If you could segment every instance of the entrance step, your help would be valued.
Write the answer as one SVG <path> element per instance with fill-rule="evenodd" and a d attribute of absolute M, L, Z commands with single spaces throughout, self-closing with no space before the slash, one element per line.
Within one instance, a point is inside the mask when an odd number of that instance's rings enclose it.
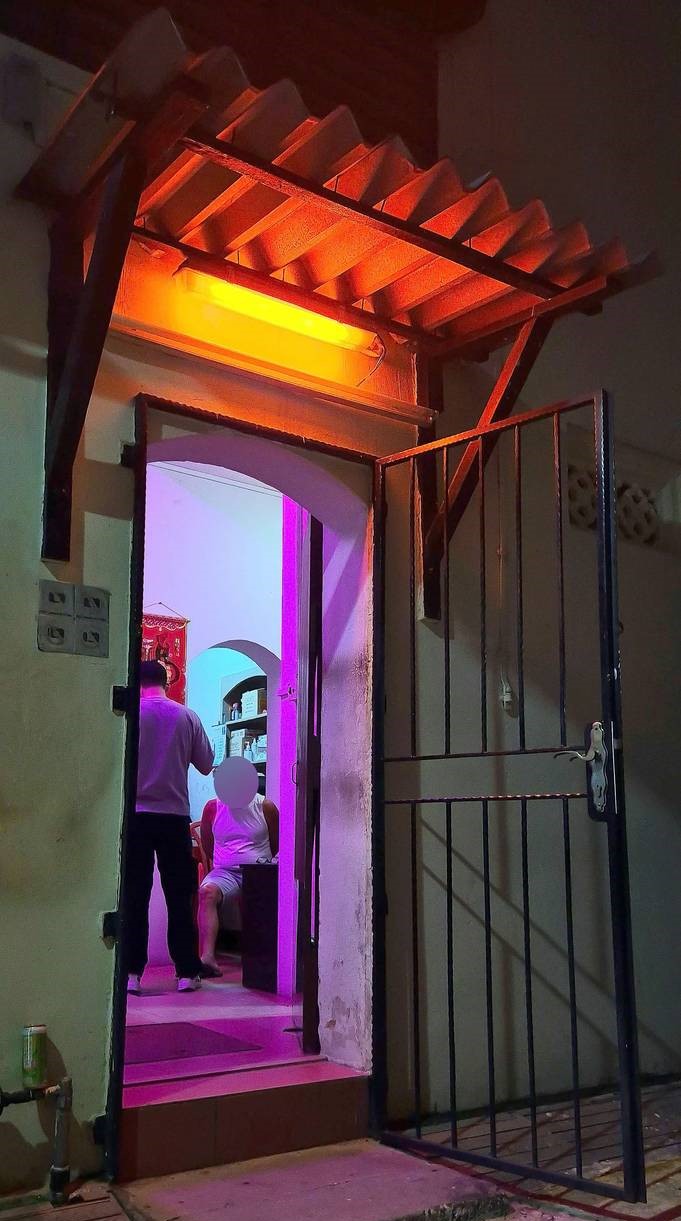
<path fill-rule="evenodd" d="M 494 1185 L 459 1170 L 437 1164 L 364 1140 L 137 1183 L 115 1190 L 130 1215 L 140 1221 L 210 1221 L 228 1216 L 242 1221 L 321 1221 L 457 1221 L 479 1221 L 508 1213 L 513 1206 Z M 522 1209 L 510 1221 L 551 1221 L 551 1213 Z"/>
<path fill-rule="evenodd" d="M 220 1076 L 126 1088 L 120 1128 L 119 1180 L 123 1182 L 232 1163 L 362 1138 L 368 1131 L 368 1078 L 352 1070 L 323 1061 L 228 1073 Z"/>

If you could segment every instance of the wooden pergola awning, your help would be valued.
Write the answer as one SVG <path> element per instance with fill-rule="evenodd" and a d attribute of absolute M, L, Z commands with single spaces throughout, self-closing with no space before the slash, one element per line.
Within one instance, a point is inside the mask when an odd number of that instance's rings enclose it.
<path fill-rule="evenodd" d="M 618 239 L 595 245 L 581 221 L 555 229 L 544 204 L 536 199 L 515 209 L 495 177 L 464 185 L 449 159 L 422 170 L 398 136 L 367 144 L 350 110 L 341 106 L 321 119 L 310 114 L 296 86 L 287 79 L 261 90 L 250 84 L 234 51 L 220 46 L 200 56 L 189 54 L 167 10 L 157 9 L 136 23 L 73 106 L 16 191 L 52 212 L 43 550 L 46 558 L 68 557 L 73 467 L 130 240 L 173 251 L 173 271 L 185 264 L 401 342 L 423 357 L 462 356 L 479 360 L 510 341 L 515 341 L 483 416 L 487 420 L 509 414 L 553 319 L 572 311 L 596 312 L 606 297 L 657 271 L 653 257 L 634 264 Z M 95 232 L 86 275 L 84 241 Z"/>
<path fill-rule="evenodd" d="M 227 263 L 230 277 L 312 308 L 409 339 L 430 355 L 458 354 L 480 358 L 507 341 L 524 321 L 544 314 L 596 308 L 604 298 L 647 273 L 647 262 L 633 264 L 618 239 L 597 246 L 581 221 L 557 229 L 540 199 L 512 208 L 501 183 L 493 176 L 466 186 L 450 159 L 421 170 L 397 135 L 369 146 L 348 108 L 340 107 L 321 119 L 310 114 L 296 86 L 286 79 L 262 90 L 251 86 L 234 51 L 220 47 L 196 58 L 188 54 L 167 12 L 159 9 L 137 25 L 74 106 L 58 133 L 20 186 L 20 193 L 58 209 L 81 207 L 120 152 L 136 144 L 146 160 L 145 183 L 137 206 L 133 236 L 172 246 L 183 259 L 197 259 L 216 274 Z"/>

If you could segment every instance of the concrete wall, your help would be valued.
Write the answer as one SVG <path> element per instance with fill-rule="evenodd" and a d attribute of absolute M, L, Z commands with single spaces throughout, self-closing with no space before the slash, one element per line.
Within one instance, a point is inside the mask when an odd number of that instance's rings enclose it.
<path fill-rule="evenodd" d="M 99 461 L 115 462 L 119 432 L 105 412 L 91 429 L 77 475 L 78 505 L 72 565 L 46 567 L 40 560 L 45 391 L 47 232 L 39 210 L 9 199 L 11 191 L 83 77 L 57 63 L 38 57 L 53 84 L 45 93 L 43 118 L 34 136 L 0 121 L 0 282 L 0 373 L 3 405 L 0 422 L 2 581 L 4 610 L 0 802 L 0 973 L 3 979 L 0 1030 L 0 1081 L 6 1090 L 20 1086 L 21 1028 L 25 1023 L 47 1023 L 50 1046 L 50 1076 L 71 1070 L 75 1083 L 73 1165 L 92 1170 L 101 1159 L 88 1130 L 89 1121 L 104 1109 L 113 957 L 100 938 L 99 914 L 116 906 L 124 721 L 111 714 L 111 687 L 126 675 L 131 486 L 128 475 Z M 52 656 L 36 651 L 38 578 L 54 576 L 85 581 L 112 590 L 110 656 L 105 660 Z M 0 1122 L 0 1191 L 43 1181 L 51 1159 L 52 1106 L 27 1106 L 6 1110 Z M 0 40 L 2 59 L 13 45 Z"/>
<path fill-rule="evenodd" d="M 0 948 L 3 1001 L 0 1023 L 0 1080 L 6 1089 L 19 1086 L 20 1030 L 25 1023 L 46 1022 L 53 1045 L 50 1070 L 55 1076 L 64 1064 L 75 1076 L 73 1168 L 89 1172 L 100 1165 L 101 1151 L 93 1144 L 89 1124 L 103 1111 L 106 1097 L 113 956 L 100 938 L 99 913 L 116 907 L 125 723 L 111 713 L 111 686 L 126 681 L 132 475 L 119 465 L 121 444 L 132 440 L 132 398 L 142 390 L 338 444 L 382 453 L 410 443 L 414 430 L 379 410 L 341 409 L 311 390 L 293 392 L 167 351 L 111 336 L 103 359 L 76 468 L 72 564 L 45 566 L 40 559 L 44 422 L 48 245 L 45 219 L 35 206 L 12 200 L 10 194 L 83 80 L 82 74 L 3 39 L 0 53 L 19 52 L 39 60 L 45 77 L 45 118 L 35 135 L 1 122 L 0 278 L 5 286 L 0 305 L 2 519 L 5 608 L 2 732 L 4 762 L 0 792 L 2 938 Z M 49 575 L 85 581 L 111 590 L 111 648 L 106 661 L 48 656 L 35 649 L 38 579 Z M 0 1123 L 0 1191 L 41 1184 L 50 1163 L 51 1112 L 28 1106 L 5 1112 Z M 361 924 L 366 946 L 368 891 L 347 892 L 347 923 Z M 367 978 L 346 963 L 340 986 L 363 996 L 364 1038 L 367 1032 Z M 366 698 L 367 658 L 359 672 L 358 703 Z M 328 1011 L 329 1039 L 348 1028 Z M 368 793 L 364 796 L 362 829 L 365 842 Z M 342 463 L 336 473 L 340 486 L 347 480 Z M 333 938 L 342 938 L 344 923 L 340 919 Z M 305 460 L 313 467 L 319 459 L 310 452 Z"/>
<path fill-rule="evenodd" d="M 602 384 L 612 391 L 616 408 L 619 470 L 669 501 L 680 454 L 674 416 L 681 366 L 675 335 L 675 296 L 681 246 L 672 208 L 681 86 L 675 67 L 679 30 L 677 6 L 668 0 L 656 6 L 488 2 L 482 22 L 442 49 L 440 90 L 441 152 L 452 157 L 465 182 L 489 170 L 498 175 L 514 207 L 539 194 L 558 226 L 582 216 L 597 243 L 619 233 L 635 255 L 657 247 L 668 269 L 665 277 L 608 303 L 601 318 L 574 318 L 556 325 L 525 391 L 523 408 L 574 397 Z M 652 1073 L 677 1072 L 681 1063 L 678 999 L 681 987 L 677 957 L 669 952 L 669 930 L 678 927 L 681 914 L 674 864 L 681 846 L 677 792 L 678 524 L 673 510 L 658 545 L 645 548 L 619 539 L 626 780 L 642 1067 Z M 582 1079 L 598 1083 L 614 1073 L 607 894 L 600 832 L 574 812 L 575 900 L 578 915 L 577 978 Z M 569 1085 L 564 913 L 559 842 L 545 822 L 530 826 L 535 878 L 532 898 L 538 1087 L 547 1091 Z M 483 1103 L 487 1086 L 484 1018 L 480 810 L 459 821 L 454 870 L 457 947 L 457 1029 L 462 1106 Z M 520 967 L 518 819 L 495 812 L 498 839 L 491 839 L 499 1097 L 519 1097 L 527 1092 L 523 981 Z M 448 1107 L 444 902 L 444 809 L 432 806 L 418 828 L 423 1040 L 424 1105 Z M 550 637 L 555 611 L 541 509 L 541 473 L 550 457 L 538 444 L 527 457 L 526 476 L 535 478 L 536 517 L 528 522 L 525 554 L 526 628 L 529 638 L 528 722 L 541 737 L 555 722 L 555 647 Z M 474 504 L 451 549 L 453 708 L 463 749 L 476 749 L 479 679 L 476 633 L 479 575 Z M 406 1021 L 399 1026 L 409 989 L 410 887 L 408 809 L 392 843 L 390 972 L 393 1025 L 391 1084 L 394 1110 L 409 1113 L 414 1050 Z M 597 696 L 587 673 L 593 665 L 594 540 L 573 528 L 568 531 L 568 610 L 590 662 L 573 655 L 582 688 L 572 727 L 589 718 Z M 484 368 L 449 367 L 440 436 L 474 425 L 500 362 L 497 356 Z M 420 623 L 417 636 L 423 699 L 421 729 L 439 733 L 443 651 L 438 629 Z M 510 656 L 498 656 L 494 635 L 490 663 L 490 710 L 503 743 L 517 733 L 517 722 L 502 712 L 499 699 L 500 663 L 514 681 L 514 572 L 509 564 L 505 631 Z M 488 574 L 488 607 L 493 626 L 499 615 L 495 567 Z M 448 791 L 464 791 L 474 779 L 460 767 Z M 394 514 L 404 513 L 405 487 L 394 486 Z M 394 706 L 408 696 L 393 669 Z M 393 722 L 395 741 L 404 747 L 404 726 Z M 489 548 L 493 551 L 499 526 L 490 522 Z M 421 781 L 430 788 L 439 776 L 432 770 Z M 493 779 L 512 783 L 508 769 Z M 496 496 L 492 472 L 488 508 Z"/>
<path fill-rule="evenodd" d="M 679 922 L 670 847 L 678 838 L 674 785 L 674 681 L 655 656 L 674 656 L 679 607 L 677 560 L 667 535 L 655 549 L 624 542 L 620 548 L 620 569 L 628 816 L 636 938 L 642 1063 L 646 1072 L 677 1072 L 681 1054 L 676 1016 L 678 964 L 662 950 L 667 929 Z M 388 798 L 582 790 L 585 779 L 583 765 L 552 758 L 560 743 L 557 580 L 551 429 L 546 423 L 523 435 L 523 655 L 527 747 L 549 751 L 523 763 L 518 759 L 389 765 L 387 777 Z M 533 800 L 528 807 L 529 906 L 537 1090 L 546 1095 L 571 1088 L 568 952 L 562 803 Z M 604 827 L 589 820 L 584 801 L 572 800 L 569 812 L 580 1072 L 582 1085 L 597 1085 L 616 1078 L 617 1068 L 607 844 Z M 483 810 L 480 801 L 452 806 L 453 968 L 458 1104 L 464 1108 L 486 1102 L 487 1080 Z M 519 802 L 488 803 L 496 1087 L 499 1100 L 525 1097 L 528 1091 L 524 969 L 521 816 Z M 519 745 L 515 522 L 512 443 L 509 437 L 487 468 L 485 492 L 486 567 L 486 682 L 488 750 L 515 750 Z M 423 1109 L 443 1112 L 449 1105 L 446 809 L 441 802 L 417 810 L 415 828 Z M 409 805 L 388 806 L 388 878 L 389 1055 L 393 1111 L 406 1116 L 412 1107 L 414 1080 L 411 833 Z M 456 753 L 481 750 L 480 501 L 475 497 L 450 546 L 451 749 Z M 596 542 L 593 534 L 568 524 L 565 500 L 564 558 L 567 691 L 567 742 L 580 744 L 584 726 L 601 715 Z M 387 610 L 387 746 L 389 755 L 409 755 L 409 649 L 408 558 L 402 542 L 408 529 L 407 471 L 388 476 L 389 568 L 402 576 L 400 599 L 394 589 Z M 444 750 L 444 634 L 442 624 L 420 620 L 416 627 L 416 753 L 435 754 Z M 586 432 L 563 428 L 563 469 L 583 456 Z M 511 707 L 502 705 L 502 680 L 511 684 Z M 654 658 L 647 639 L 654 635 Z"/>
<path fill-rule="evenodd" d="M 199 716 L 211 740 L 215 740 L 215 727 L 221 715 L 222 691 L 230 689 L 237 682 L 254 674 L 263 673 L 247 657 L 232 650 L 216 647 L 205 650 L 189 661 L 187 668 L 187 703 Z M 167 943 L 167 908 L 158 870 L 156 865 L 149 909 L 149 929 L 148 960 L 149 966 L 168 965 L 171 961 Z M 190 811 L 192 819 L 199 819 L 206 802 L 215 796 L 212 776 L 203 776 L 191 767 L 189 774 L 189 789 Z"/>
<path fill-rule="evenodd" d="M 255 482 L 239 482 L 239 475 L 206 466 L 205 473 L 150 462 L 148 469 L 144 607 L 162 601 L 188 617 L 188 659 L 227 639 L 250 639 L 279 656 L 281 645 L 281 555 L 282 508 L 281 495 Z"/>
<path fill-rule="evenodd" d="M 144 594 L 145 609 L 161 603 L 188 618 L 187 704 L 199 714 L 210 736 L 221 715 L 221 695 L 243 677 L 263 671 L 242 654 L 212 646 L 228 639 L 248 638 L 276 659 L 281 649 L 282 497 L 272 489 L 234 473 L 210 466 L 194 469 L 189 465 L 147 464 Z M 166 941 L 167 911 L 157 869 L 150 904 L 149 961 L 153 966 L 170 962 Z M 271 691 L 272 715 L 268 722 L 270 754 L 268 776 L 271 797 L 278 802 L 279 750 L 277 701 Z M 215 795 L 212 776 L 205 777 L 190 768 L 189 789 L 192 819 L 200 818 L 205 802 Z"/>

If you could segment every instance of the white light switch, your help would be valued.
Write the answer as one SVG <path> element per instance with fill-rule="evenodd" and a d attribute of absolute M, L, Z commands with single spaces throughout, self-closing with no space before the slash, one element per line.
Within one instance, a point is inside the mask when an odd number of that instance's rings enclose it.
<path fill-rule="evenodd" d="M 102 621 L 84 618 L 75 618 L 75 653 L 79 655 L 87 655 L 97 657 L 107 657 L 109 650 L 108 634 L 109 636 L 108 623 Z"/>
<path fill-rule="evenodd" d="M 87 586 L 76 586 L 75 591 L 75 606 L 74 613 L 77 618 L 90 618 L 108 622 L 109 614 L 109 601 L 110 595 L 108 591 L 99 588 Z"/>
<path fill-rule="evenodd" d="M 65 654 L 74 652 L 75 640 L 74 626 L 75 622 L 72 618 L 61 614 L 57 615 L 46 613 L 40 613 L 38 617 L 38 630 L 37 637 L 38 647 L 40 651 Z"/>
<path fill-rule="evenodd" d="M 73 616 L 74 612 L 74 585 L 62 582 L 49 580 L 40 580 L 40 588 L 39 609 L 41 613 L 66 615 Z"/>

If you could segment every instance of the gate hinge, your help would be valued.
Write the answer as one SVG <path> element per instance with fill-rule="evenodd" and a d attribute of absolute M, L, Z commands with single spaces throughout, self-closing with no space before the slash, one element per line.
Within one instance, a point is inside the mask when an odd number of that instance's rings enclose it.
<path fill-rule="evenodd" d="M 114 713 L 127 714 L 131 712 L 133 707 L 133 690 L 131 687 L 122 685 L 114 685 L 112 688 L 112 710 Z"/>

